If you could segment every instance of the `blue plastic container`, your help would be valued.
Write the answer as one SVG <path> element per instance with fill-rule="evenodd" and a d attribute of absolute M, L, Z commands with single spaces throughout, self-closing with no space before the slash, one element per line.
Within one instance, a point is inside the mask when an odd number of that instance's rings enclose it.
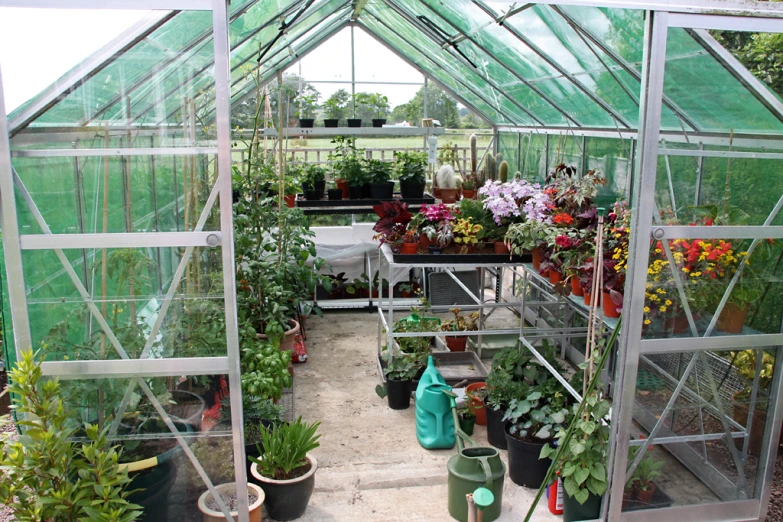
<path fill-rule="evenodd" d="M 442 390 L 451 390 L 434 364 L 433 357 L 429 356 L 427 367 L 421 378 L 417 387 L 415 397 L 417 439 L 424 448 L 431 449 L 449 449 L 455 445 L 454 422 L 449 398 Z"/>

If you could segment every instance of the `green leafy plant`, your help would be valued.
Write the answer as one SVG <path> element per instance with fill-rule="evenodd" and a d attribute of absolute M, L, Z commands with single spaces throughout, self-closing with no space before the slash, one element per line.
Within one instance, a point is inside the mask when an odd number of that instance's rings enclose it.
<path fill-rule="evenodd" d="M 298 469 L 308 464 L 306 457 L 307 453 L 319 447 L 320 434 L 316 433 L 321 422 L 306 424 L 300 417 L 293 422 L 276 425 L 270 430 L 261 431 L 262 446 L 259 446 L 260 457 L 248 457 L 251 461 L 257 464 L 258 470 L 262 476 L 278 480 L 285 480 L 297 476 L 294 472 Z"/>
<path fill-rule="evenodd" d="M 298 100 L 299 109 L 296 114 L 300 118 L 309 119 L 314 117 L 315 112 L 318 107 L 318 101 L 321 95 L 316 91 L 311 93 L 299 96 L 297 100 Z"/>
<path fill-rule="evenodd" d="M 665 465 L 665 461 L 656 461 L 652 455 L 646 455 L 639 463 L 633 474 L 632 478 L 633 486 L 639 490 L 646 491 L 653 486 L 653 479 L 661 475 L 660 471 Z"/>
<path fill-rule="evenodd" d="M 373 117 L 373 118 L 380 119 L 386 118 L 389 112 L 389 104 L 388 97 L 380 93 L 365 93 L 361 92 L 356 94 L 355 98 L 355 102 L 357 105 L 357 113 L 360 112 L 359 107 L 363 107 L 370 111 Z"/>
<path fill-rule="evenodd" d="M 325 112 L 325 117 L 328 119 L 336 119 L 338 120 L 345 117 L 346 105 L 345 101 L 341 101 L 334 97 L 330 97 L 321 105 Z"/>
<path fill-rule="evenodd" d="M 471 312 L 467 317 L 460 314 L 460 308 L 450 308 L 449 313 L 453 314 L 453 318 L 443 322 L 440 327 L 441 331 L 447 332 L 454 331 L 476 331 L 478 328 L 479 312 Z"/>
<path fill-rule="evenodd" d="M 487 378 L 487 396 L 485 402 L 488 408 L 495 410 L 507 409 L 513 400 L 527 396 L 530 388 L 529 384 L 521 380 L 514 379 L 510 373 L 501 367 L 493 367 Z"/>
<path fill-rule="evenodd" d="M 392 169 L 391 163 L 379 160 L 370 159 L 366 161 L 366 171 L 369 182 L 373 184 L 382 184 L 387 182 L 391 179 Z"/>
<path fill-rule="evenodd" d="M 512 253 L 519 255 L 526 253 L 537 247 L 554 241 L 554 232 L 551 226 L 543 222 L 529 219 L 523 222 L 511 224 L 508 229 L 505 236 L 505 241 L 509 246 Z"/>
<path fill-rule="evenodd" d="M 394 151 L 395 163 L 395 171 L 400 182 L 415 184 L 423 184 L 426 180 L 427 158 L 425 154 L 421 152 Z"/>
<path fill-rule="evenodd" d="M 556 431 L 564 428 L 569 417 L 569 412 L 567 408 L 567 393 L 556 379 L 550 375 L 544 381 L 530 389 L 529 393 L 525 397 L 517 399 L 512 399 L 503 419 L 511 422 L 509 433 L 521 439 L 545 441 L 552 439 Z M 549 372 L 542 368 L 540 373 Z"/>
<path fill-rule="evenodd" d="M 64 407 L 59 382 L 55 379 L 43 379 L 41 366 L 31 349 L 22 353 L 22 358 L 9 373 L 11 382 L 4 393 L 15 394 L 14 408 L 20 419 L 18 423 L 22 430 L 17 442 L 9 440 L 7 434 L 0 435 L 0 504 L 7 506 L 18 520 L 43 521 L 107 521 L 130 522 L 141 516 L 140 506 L 129 504 L 127 488 L 131 481 L 127 471 L 118 466 L 120 451 L 108 445 L 107 430 L 101 430 L 95 425 L 87 424 L 82 429 L 89 441 L 78 445 L 71 440 L 80 430 L 71 410 Z M 0 417 L 0 424 L 8 423 L 8 416 Z"/>
<path fill-rule="evenodd" d="M 400 354 L 391 359 L 388 350 L 384 353 L 383 357 L 387 362 L 387 366 L 384 371 L 386 378 L 397 381 L 405 381 L 412 380 L 418 372 L 423 366 L 423 359 L 420 355 L 415 353 L 409 354 Z"/>
<path fill-rule="evenodd" d="M 304 170 L 304 175 L 301 182 L 309 184 L 312 188 L 316 182 L 324 182 L 326 178 L 326 169 L 320 165 L 314 164 L 309 164 Z"/>
<path fill-rule="evenodd" d="M 253 328 L 248 326 L 240 332 L 241 346 L 241 358 L 240 362 L 242 387 L 244 392 L 252 397 L 278 399 L 282 396 L 283 389 L 291 386 L 292 380 L 288 367 L 291 360 L 291 351 L 282 351 L 275 345 L 267 341 L 255 337 Z"/>

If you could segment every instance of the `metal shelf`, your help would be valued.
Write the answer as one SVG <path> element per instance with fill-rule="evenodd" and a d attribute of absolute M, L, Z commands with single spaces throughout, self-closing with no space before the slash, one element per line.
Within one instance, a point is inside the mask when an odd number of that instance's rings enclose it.
<path fill-rule="evenodd" d="M 321 127 L 305 128 L 297 127 L 287 128 L 283 130 L 284 135 L 290 138 L 294 138 L 306 136 L 319 137 L 344 136 L 360 136 L 364 137 L 373 136 L 419 136 L 442 135 L 445 133 L 445 129 L 440 127 L 388 127 L 341 127 L 331 128 Z M 261 135 L 269 137 L 277 137 L 278 134 L 276 129 L 264 129 Z"/>

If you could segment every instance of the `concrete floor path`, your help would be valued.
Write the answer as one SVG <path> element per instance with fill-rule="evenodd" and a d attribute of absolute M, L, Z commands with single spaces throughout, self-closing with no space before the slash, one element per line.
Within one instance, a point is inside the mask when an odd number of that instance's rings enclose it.
<path fill-rule="evenodd" d="M 415 434 L 414 407 L 401 411 L 392 410 L 375 394 L 375 387 L 380 381 L 375 357 L 377 344 L 377 316 L 366 312 L 350 313 L 330 312 L 323 318 L 308 318 L 307 345 L 309 361 L 295 367 L 295 412 L 309 422 L 320 421 L 321 445 L 314 453 L 319 463 L 314 494 L 301 522 L 450 521 L 447 505 L 447 461 L 457 450 L 426 450 L 418 444 Z M 514 485 L 506 474 L 501 522 L 522 521 L 537 491 Z M 549 513 L 543 500 L 532 520 L 539 522 L 563 520 Z M 485 427 L 476 426 L 475 440 L 487 446 Z M 504 461 L 507 452 L 500 450 Z"/>

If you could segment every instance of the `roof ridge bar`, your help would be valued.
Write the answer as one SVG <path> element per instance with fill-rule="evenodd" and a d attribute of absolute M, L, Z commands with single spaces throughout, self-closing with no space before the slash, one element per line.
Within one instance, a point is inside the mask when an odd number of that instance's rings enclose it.
<path fill-rule="evenodd" d="M 573 27 L 575 31 L 581 32 L 584 36 L 595 44 L 600 49 L 614 60 L 617 64 L 638 81 L 641 81 L 641 73 L 634 68 L 623 58 L 615 52 L 590 31 L 556 5 L 549 6 L 562 17 Z M 700 127 L 688 116 L 686 112 L 682 109 L 664 93 L 662 102 L 665 106 L 697 132 L 700 132 Z"/>
<path fill-rule="evenodd" d="M 252 59 L 256 57 L 256 53 L 249 53 L 247 57 L 240 62 L 230 68 L 230 72 L 235 71 Z M 350 0 L 345 2 L 323 17 L 324 19 L 334 15 L 349 5 Z M 156 104 L 150 104 L 140 113 L 133 118 L 132 122 L 136 122 L 140 118 L 154 108 Z M 299 19 L 295 24 L 287 29 L 292 29 L 299 26 L 316 13 L 313 11 L 303 18 Z M 205 92 L 208 87 L 214 85 L 214 79 L 211 79 L 200 92 L 193 97 L 194 100 L 198 98 Z M 317 27 L 319 22 L 292 41 L 289 46 L 296 42 L 305 35 Z M 243 79 L 241 77 L 229 83 L 231 88 L 238 84 Z M 176 109 L 166 115 L 167 120 L 180 109 Z M 166 98 L 176 91 L 180 87 L 177 87 L 165 95 Z M 333 0 L 327 0 L 319 8 L 327 5 Z M 277 55 L 281 51 L 276 51 L 273 56 Z M 211 64 L 204 69 L 210 69 Z M 255 31 L 253 35 L 258 34 Z"/>
<path fill-rule="evenodd" d="M 282 12 L 272 17 L 256 28 L 237 43 L 231 50 L 235 50 L 245 44 L 260 32 L 276 22 L 282 16 L 287 16 L 293 11 L 301 6 L 307 0 L 298 0 L 292 4 Z M 135 122 L 141 117 L 146 114 L 151 110 L 155 108 L 157 101 L 151 101 L 134 117 L 132 118 L 131 123 Z M 210 62 L 199 70 L 193 77 L 194 81 L 206 71 L 210 69 L 214 64 L 214 58 Z M 164 99 L 175 94 L 179 87 L 179 84 L 164 94 Z M 237 67 L 232 67 L 231 71 L 237 70 L 236 68 L 250 60 L 254 55 L 254 53 L 250 53 L 247 58 L 240 63 Z M 160 81 L 164 81 L 177 72 L 171 71 Z M 136 105 L 136 103 L 132 103 L 132 107 Z"/>
<path fill-rule="evenodd" d="M 504 23 L 499 25 L 504 28 L 515 37 L 523 43 L 542 59 L 559 72 L 570 82 L 587 96 L 624 127 L 629 129 L 633 126 L 615 109 L 609 105 L 601 98 L 593 93 L 580 81 L 562 67 L 550 56 L 537 45 L 524 36 L 515 28 Z M 494 19 L 498 17 L 496 12 L 481 0 L 470 0 L 489 16 Z"/>
<path fill-rule="evenodd" d="M 104 104 L 90 116 L 78 124 L 78 126 L 83 126 L 87 125 L 96 119 L 118 102 L 125 96 L 129 95 L 146 83 L 149 79 L 155 75 L 156 69 L 152 68 L 146 72 L 130 86 L 126 88 L 124 94 L 117 94 Z M 175 56 L 164 62 L 158 70 L 161 71 L 166 67 L 174 62 L 185 53 L 195 48 L 212 36 L 213 32 L 211 25 L 194 39 L 189 42 L 183 48 L 176 52 Z M 260 1 L 258 0 L 251 0 L 239 9 L 231 17 L 230 22 L 234 21 L 252 7 Z M 144 40 L 153 45 L 159 45 L 145 37 Z M 197 73 L 198 74 L 203 73 L 203 69 Z M 298 3 L 305 1 L 301 0 Z"/>
<path fill-rule="evenodd" d="M 436 79 L 419 65 L 414 62 L 391 43 L 360 21 L 354 23 L 371 37 L 386 48 L 400 59 L 416 70 L 464 105 L 470 109 L 487 123 L 494 127 L 496 124 L 487 115 L 454 91 L 446 86 Z M 379 23 L 383 23 L 371 14 Z"/>
<path fill-rule="evenodd" d="M 455 77 L 453 79 L 478 98 L 510 122 L 516 125 L 515 118 L 510 117 L 504 110 L 494 107 L 492 102 L 491 102 L 480 93 L 473 89 L 459 78 Z M 438 69 L 442 68 L 436 61 L 414 44 L 401 36 L 385 22 L 379 18 L 367 9 L 365 12 L 371 16 L 388 30 L 393 32 L 400 38 L 404 40 L 419 53 L 419 54 L 430 62 Z M 540 122 L 537 118 L 533 118 L 533 121 Z M 476 73 L 479 78 L 484 78 Z M 498 124 L 493 121 L 493 125 Z M 450 88 L 449 92 L 453 92 Z"/>
<path fill-rule="evenodd" d="M 783 104 L 770 89 L 725 48 L 705 29 L 684 29 L 712 56 L 727 70 L 769 110 L 780 120 L 783 121 Z"/>
<path fill-rule="evenodd" d="M 469 69 L 481 79 L 496 90 L 500 95 L 508 100 L 529 117 L 540 125 L 545 126 L 544 122 L 529 110 L 517 102 L 514 98 L 507 94 L 505 90 L 492 80 L 479 72 L 477 67 L 473 67 L 464 63 Z M 425 34 L 424 28 L 418 25 L 417 19 L 414 18 L 392 0 L 384 0 L 389 7 L 402 18 L 415 28 Z M 447 48 L 445 50 L 451 56 L 459 61 L 466 59 L 457 52 L 456 54 Z M 440 47 L 440 44 L 428 36 L 428 39 L 433 42 L 436 46 Z M 505 117 L 514 122 L 515 118 L 509 118 L 508 114 L 503 113 Z M 408 42 L 411 46 L 416 47 L 410 42 Z M 495 110 L 502 113 L 499 108 Z M 467 64 L 472 64 L 469 59 Z M 489 106 L 494 106 L 490 102 Z"/>
<path fill-rule="evenodd" d="M 542 91 L 536 87 L 529 81 L 520 75 L 504 62 L 493 55 L 481 44 L 471 36 L 463 32 L 445 17 L 440 16 L 446 23 L 456 30 L 477 47 L 490 57 L 503 68 L 537 94 L 560 113 L 568 120 L 572 121 L 578 128 L 584 126 L 557 104 L 547 95 Z M 420 0 L 420 3 L 432 12 L 438 14 L 432 7 Z"/>
<path fill-rule="evenodd" d="M 34 98 L 29 106 L 8 121 L 9 134 L 11 138 L 34 120 L 76 89 L 82 83 L 95 75 L 117 59 L 126 50 L 131 48 L 181 11 L 167 11 L 150 13 L 78 64 Z"/>

